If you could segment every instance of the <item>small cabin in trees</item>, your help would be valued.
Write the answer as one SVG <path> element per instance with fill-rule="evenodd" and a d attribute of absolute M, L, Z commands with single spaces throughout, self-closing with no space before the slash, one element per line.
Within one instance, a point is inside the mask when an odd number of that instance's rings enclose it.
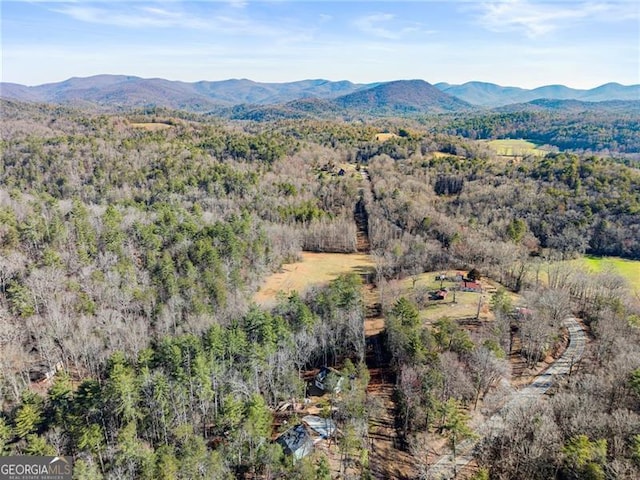
<path fill-rule="evenodd" d="M 276 442 L 281 445 L 285 454 L 293 456 L 294 460 L 298 460 L 310 454 L 313 450 L 313 446 L 314 444 L 309 431 L 305 424 L 299 424 L 285 432 L 276 439 Z"/>
<path fill-rule="evenodd" d="M 30 370 L 29 375 L 31 381 L 35 383 L 43 383 L 47 382 L 53 378 L 59 371 L 63 370 L 63 366 L 62 362 L 58 362 L 52 367 L 43 364 L 35 367 Z"/>
<path fill-rule="evenodd" d="M 302 418 L 302 422 L 311 429 L 315 436 L 313 439 L 314 444 L 330 438 L 334 436 L 337 430 L 337 426 L 333 420 L 329 418 L 320 417 L 315 415 L 307 415 Z"/>
<path fill-rule="evenodd" d="M 313 415 L 307 415 L 302 418 L 302 423 L 295 426 L 285 432 L 276 439 L 276 442 L 281 445 L 285 454 L 293 456 L 294 460 L 298 460 L 306 456 L 312 452 L 315 444 L 332 437 L 336 434 L 337 426 L 333 420 Z"/>
<path fill-rule="evenodd" d="M 337 377 L 335 384 L 332 389 L 332 393 L 340 393 L 342 385 L 344 378 L 340 372 L 332 368 L 326 366 L 321 368 L 314 378 L 314 383 L 317 388 L 324 391 L 330 388 L 326 381 L 329 374 L 332 373 Z"/>

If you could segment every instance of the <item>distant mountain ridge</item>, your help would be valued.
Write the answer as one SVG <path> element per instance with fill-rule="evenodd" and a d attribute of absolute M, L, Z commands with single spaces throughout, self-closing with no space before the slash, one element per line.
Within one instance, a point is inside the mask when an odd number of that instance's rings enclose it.
<path fill-rule="evenodd" d="M 564 113 L 585 113 L 594 112 L 620 114 L 628 113 L 640 116 L 640 100 L 612 100 L 596 102 L 592 102 L 577 100 L 538 99 L 524 103 L 516 103 L 494 108 L 491 111 L 501 113 L 530 112 L 549 112 L 560 111 Z"/>
<path fill-rule="evenodd" d="M 281 83 L 263 83 L 245 79 L 233 79 L 218 81 L 183 82 L 156 78 L 151 79 L 122 75 L 98 75 L 84 78 L 74 77 L 64 81 L 30 87 L 12 83 L 0 83 L 0 97 L 16 101 L 61 104 L 76 106 L 98 106 L 111 109 L 157 106 L 199 112 L 223 112 L 234 118 L 297 118 L 318 115 L 406 115 L 426 113 L 442 113 L 464 111 L 479 107 L 488 108 L 502 107 L 514 104 L 524 104 L 540 99 L 591 102 L 640 100 L 640 85 L 625 86 L 615 83 L 609 83 L 590 90 L 579 90 L 560 85 L 549 85 L 530 90 L 481 82 L 470 82 L 460 85 L 441 83 L 433 85 L 423 80 L 403 80 L 366 84 L 318 79 L 312 79 Z M 527 108 L 548 108 L 535 105 Z"/>
<path fill-rule="evenodd" d="M 315 118 L 336 117 L 351 118 L 362 115 L 373 116 L 402 116 L 435 113 L 459 112 L 473 109 L 472 105 L 440 91 L 430 84 L 421 80 L 400 80 L 380 84 L 332 99 L 321 99 L 313 97 L 302 98 L 281 104 L 257 105 L 244 104 L 216 110 L 218 115 L 235 119 L 262 121 L 283 118 Z"/>
<path fill-rule="evenodd" d="M 220 81 L 201 81 L 192 83 L 155 78 L 147 79 L 133 76 L 115 75 L 99 75 L 85 78 L 74 77 L 64 81 L 30 87 L 11 83 L 0 83 L 0 97 L 22 101 L 77 104 L 90 103 L 113 106 L 134 107 L 153 105 L 191 110 L 207 110 L 215 107 L 248 104 L 264 105 L 282 103 L 306 97 L 325 98 L 332 98 L 353 92 L 364 86 L 345 81 L 334 82 L 322 79 L 280 83 L 262 83 L 244 79 L 232 79 Z"/>
<path fill-rule="evenodd" d="M 363 89 L 337 98 L 333 101 L 342 108 L 364 110 L 374 113 L 404 113 L 423 112 L 438 113 L 464 110 L 472 107 L 470 104 L 451 95 L 444 93 L 429 83 L 422 80 L 399 80 L 381 84 L 371 88 Z"/>
<path fill-rule="evenodd" d="M 577 100 L 595 102 L 618 100 L 631 101 L 640 100 L 640 84 L 627 86 L 616 83 L 608 83 L 592 89 L 584 90 L 570 88 L 563 85 L 548 85 L 529 90 L 517 87 L 505 87 L 491 83 L 473 81 L 458 85 L 453 85 L 446 83 L 434 84 L 440 90 L 463 100 L 473 105 L 489 107 L 498 107 L 518 103 L 527 103 L 538 99 L 561 100 Z"/>

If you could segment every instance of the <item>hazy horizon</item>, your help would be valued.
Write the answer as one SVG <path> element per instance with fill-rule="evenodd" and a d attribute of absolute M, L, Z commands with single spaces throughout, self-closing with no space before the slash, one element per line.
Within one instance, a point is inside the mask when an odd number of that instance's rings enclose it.
<path fill-rule="evenodd" d="M 528 89 L 555 84 L 586 90 L 611 82 L 632 85 L 640 83 L 640 7 L 634 1 L 576 1 L 554 2 L 535 0 L 386 2 L 382 1 L 336 1 L 332 2 L 288 1 L 140 1 L 35 1 L 2 1 L 2 81 L 32 86 L 101 74 L 116 74 L 190 82 L 246 78 L 258 82 L 281 83 L 307 79 L 348 80 L 355 83 L 383 82 L 401 79 L 422 79 L 433 84 L 441 82 L 456 84 L 478 81 Z"/>
<path fill-rule="evenodd" d="M 60 80 L 50 81 L 38 84 L 23 84 L 16 82 L 10 82 L 2 80 L 3 83 L 12 83 L 32 87 L 39 87 L 45 85 L 61 83 L 73 79 L 86 79 L 94 77 L 107 76 L 122 76 L 139 78 L 143 80 L 163 80 L 187 83 L 208 82 L 220 82 L 236 80 L 239 81 L 249 81 L 257 83 L 283 84 L 319 80 L 334 82 L 347 81 L 360 85 L 365 85 L 398 81 L 422 80 L 434 85 L 441 83 L 453 85 L 463 85 L 467 83 L 485 83 L 497 85 L 504 88 L 521 88 L 525 90 L 533 90 L 537 88 L 556 86 L 562 86 L 578 90 L 589 90 L 613 83 L 617 83 L 625 87 L 640 85 L 640 83 L 630 84 L 624 84 L 615 81 L 611 81 L 585 88 L 581 88 L 570 85 L 556 83 L 552 83 L 530 87 L 522 87 L 518 85 L 504 85 L 493 82 L 482 80 L 470 80 L 458 83 L 454 83 L 443 80 L 436 82 L 421 78 L 398 78 L 394 79 L 368 82 L 355 82 L 345 78 L 330 79 L 328 78 L 303 78 L 273 82 L 256 80 L 251 78 L 239 77 L 228 78 L 212 80 L 207 79 L 189 80 L 176 79 L 163 77 L 145 77 L 123 73 L 99 73 L 94 75 L 82 76 L 73 76 Z"/>

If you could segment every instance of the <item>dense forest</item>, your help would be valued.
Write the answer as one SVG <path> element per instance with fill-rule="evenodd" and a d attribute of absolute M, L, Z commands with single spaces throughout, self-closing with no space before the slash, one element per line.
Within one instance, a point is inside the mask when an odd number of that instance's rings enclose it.
<path fill-rule="evenodd" d="M 475 478 L 637 478 L 640 473 L 640 311 L 638 297 L 612 271 L 593 276 L 556 262 L 588 253 L 640 260 L 640 171 L 622 155 L 637 152 L 638 121 L 621 117 L 606 133 L 596 117 L 575 125 L 551 114 L 509 113 L 462 119 L 340 121 L 326 120 L 233 121 L 168 111 L 101 114 L 68 108 L 3 101 L 0 139 L 0 454 L 69 455 L 74 458 L 74 478 L 372 478 L 370 424 L 381 408 L 369 394 L 363 282 L 371 279 L 349 274 L 307 291 L 280 295 L 269 309 L 251 301 L 264 279 L 304 251 L 349 253 L 357 251 L 355 205 L 364 205 L 380 307 L 387 326 L 381 338 L 395 384 L 396 424 L 401 448 L 412 457 L 411 478 L 428 478 L 434 437 L 452 446 L 474 435 L 468 419 L 477 409 L 497 410 L 500 379 L 510 377 L 509 355 L 516 337 L 527 365 L 534 366 L 566 342 L 561 320 L 574 314 L 583 319 L 592 341 L 582 365 L 544 401 L 520 407 L 507 418 L 503 436 L 481 440 L 477 448 Z M 424 326 L 419 313 L 426 300 L 423 291 L 397 292 L 395 280 L 450 268 L 491 278 L 502 286 L 490 299 L 493 321 L 472 331 L 448 317 Z M 326 399 L 320 413 L 337 423 L 336 452 L 320 452 L 295 462 L 273 438 L 296 422 L 295 413 L 284 424 L 278 419 L 281 404 L 305 400 L 308 387 L 303 374 L 323 366 L 333 366 L 346 382 Z M 529 138 L 558 148 L 545 156 L 500 157 L 479 138 Z M 517 293 L 534 313 L 517 319 L 512 298 Z"/>

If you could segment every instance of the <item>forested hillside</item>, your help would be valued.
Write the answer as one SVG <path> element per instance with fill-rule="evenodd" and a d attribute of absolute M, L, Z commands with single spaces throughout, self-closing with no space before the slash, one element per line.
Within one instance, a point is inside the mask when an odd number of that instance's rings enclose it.
<path fill-rule="evenodd" d="M 357 250 L 356 204 L 366 209 L 366 227 L 386 329 L 381 341 L 394 382 L 399 447 L 410 454 L 412 476 L 426 475 L 434 453 L 420 448 L 437 437 L 455 447 L 457 440 L 473 436 L 466 419 L 511 370 L 508 361 L 515 337 L 530 368 L 567 346 L 562 318 L 579 313 L 594 339 L 587 358 L 550 401 L 521 408 L 507 424 L 505 437 L 482 441 L 476 461 L 496 478 L 634 478 L 640 470 L 640 356 L 638 299 L 612 271 L 594 277 L 554 263 L 588 253 L 640 260 L 640 171 L 604 153 L 598 142 L 601 135 L 616 152 L 638 152 L 633 142 L 638 130 L 634 119 L 607 120 L 616 127 L 605 134 L 596 119 L 562 130 L 553 115 L 503 114 L 483 120 L 433 118 L 424 122 L 394 119 L 348 122 L 328 120 L 233 121 L 168 111 L 98 114 L 68 108 L 3 101 L 0 142 L 0 453 L 70 455 L 74 457 L 74 478 L 373 478 L 371 425 L 381 409 L 369 393 L 362 282 L 371 279 L 349 274 L 305 292 L 281 294 L 271 309 L 257 307 L 251 299 L 265 278 L 306 251 L 351 253 Z M 491 298 L 491 323 L 471 332 L 449 317 L 425 325 L 418 312 L 429 304 L 424 291 L 400 292 L 395 281 L 441 270 L 457 270 L 501 284 Z M 272 439 L 299 420 L 295 412 L 282 422 L 281 405 L 303 403 L 310 387 L 303 376 L 324 366 L 336 367 L 345 383 L 323 399 L 319 414 L 336 422 L 339 434 L 328 449 L 296 462 Z M 576 151 L 510 158 L 498 157 L 480 138 L 523 136 L 564 148 L 562 134 Z M 512 298 L 520 298 L 535 314 L 516 324 Z"/>
<path fill-rule="evenodd" d="M 460 117 L 447 123 L 440 131 L 473 139 L 520 138 L 527 138 L 537 143 L 551 145 L 564 150 L 571 150 L 580 153 L 599 153 L 608 156 L 633 158 L 637 163 L 640 150 L 640 102 L 607 102 L 595 103 L 540 100 L 526 104 L 512 105 L 503 108 L 501 112 Z"/>

